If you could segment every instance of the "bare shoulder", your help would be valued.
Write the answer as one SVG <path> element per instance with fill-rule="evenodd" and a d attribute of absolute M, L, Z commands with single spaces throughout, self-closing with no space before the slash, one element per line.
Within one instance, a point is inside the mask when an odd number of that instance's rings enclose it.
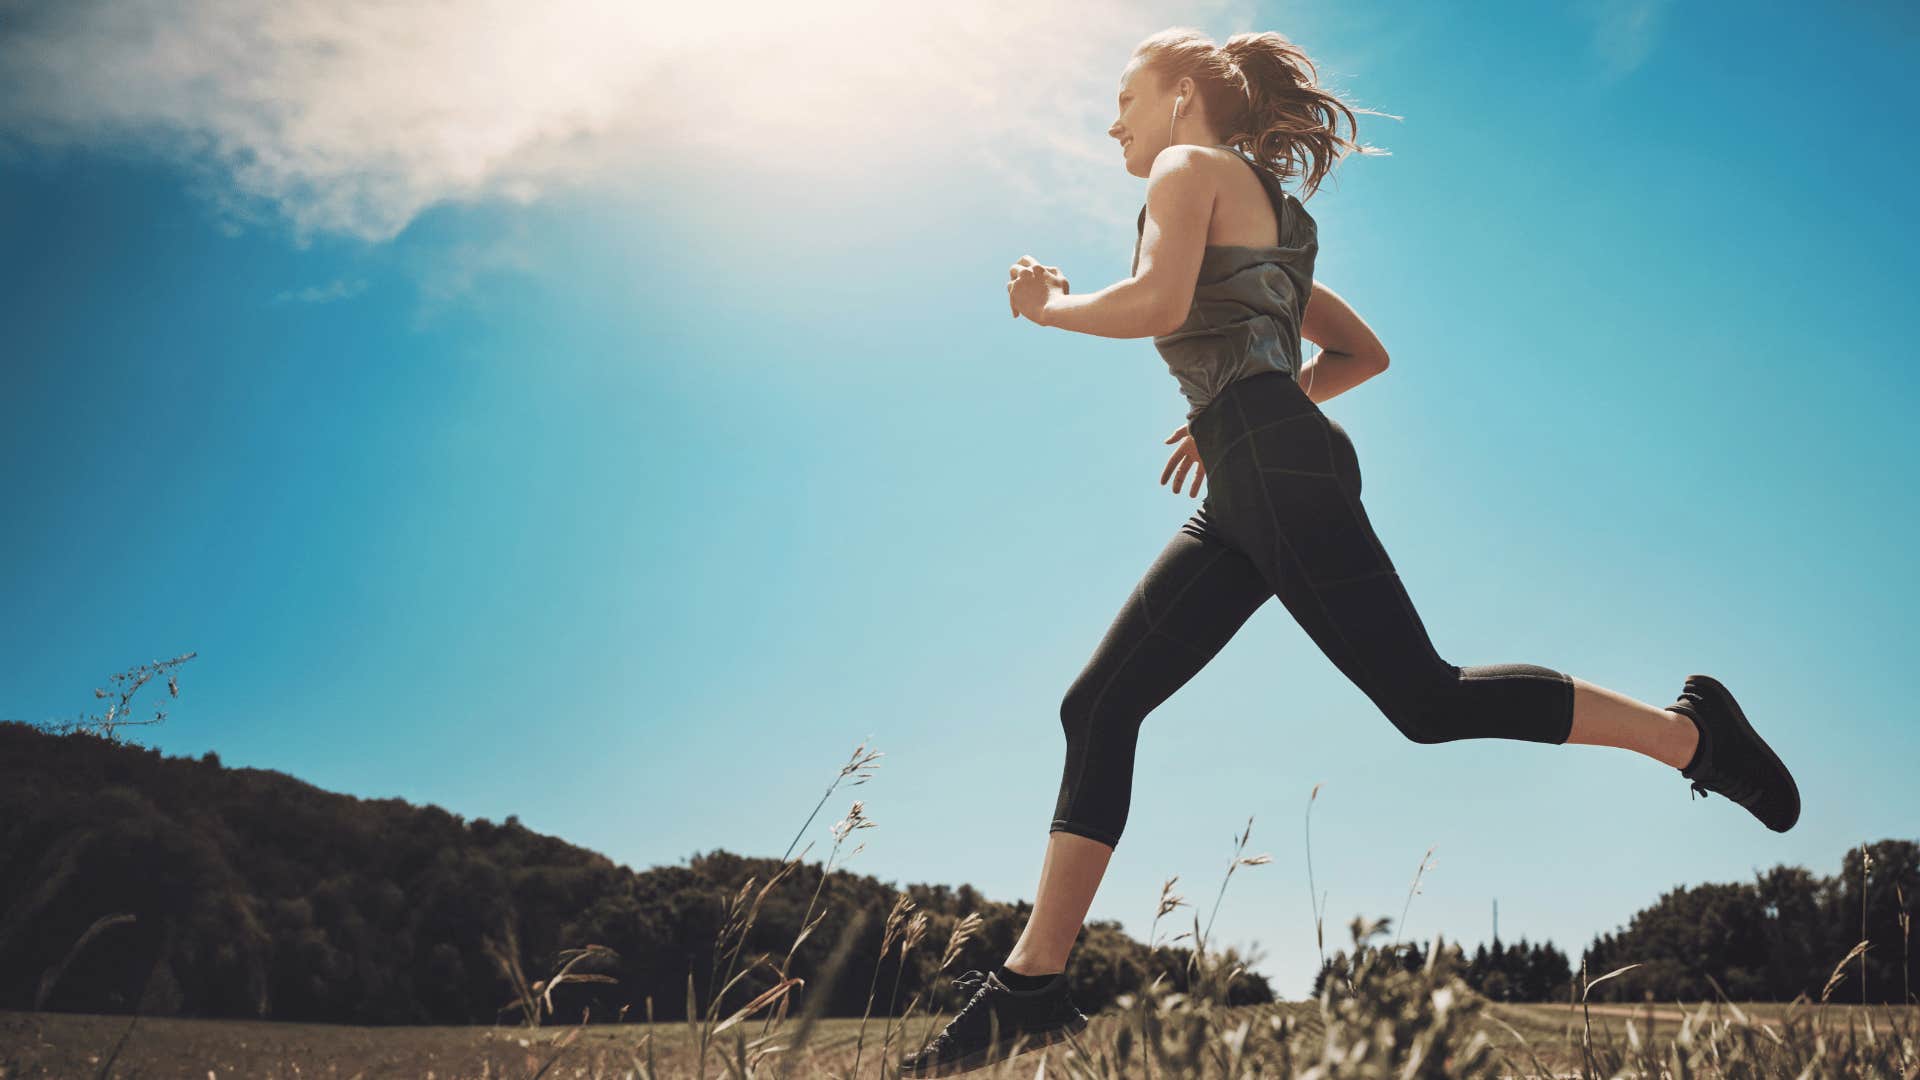
<path fill-rule="evenodd" d="M 1163 230 L 1171 227 L 1178 235 L 1197 229 L 1203 241 L 1220 175 L 1209 149 L 1191 144 L 1175 144 L 1160 151 L 1152 162 L 1147 180 L 1146 223 L 1150 230 L 1156 221 Z"/>
<path fill-rule="evenodd" d="M 1224 147 L 1184 143 L 1167 146 L 1157 155 L 1150 169 L 1150 177 L 1157 176 L 1164 172 L 1181 171 L 1236 174 L 1246 168 L 1245 157 L 1237 151 Z"/>
<path fill-rule="evenodd" d="M 1217 154 L 1215 149 L 1188 143 L 1179 143 L 1163 148 L 1156 156 L 1150 168 L 1150 177 L 1157 177 L 1169 172 L 1194 170 L 1208 167 Z"/>

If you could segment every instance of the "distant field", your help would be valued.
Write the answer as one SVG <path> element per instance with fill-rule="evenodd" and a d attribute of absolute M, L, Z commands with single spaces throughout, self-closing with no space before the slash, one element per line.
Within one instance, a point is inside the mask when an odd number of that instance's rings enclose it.
<path fill-rule="evenodd" d="M 576 1029 L 559 1025 L 531 1032 L 521 1027 L 368 1027 L 270 1022 L 143 1018 L 134 1024 L 114 1063 L 113 1076 L 153 1078 L 379 1078 L 530 1077 L 556 1053 L 555 1043 Z M 97 1076 L 110 1051 L 129 1027 L 129 1017 L 0 1011 L 0 1079 Z M 1494 1005 L 1492 1013 L 1519 1031 L 1549 1071 L 1559 1076 L 1578 1071 L 1582 1017 L 1578 1007 L 1555 1005 Z M 649 1024 L 591 1025 L 563 1050 L 544 1077 L 618 1077 L 630 1075 Z M 852 1066 L 858 1019 L 822 1021 L 810 1043 L 807 1068 L 792 1071 L 796 1080 L 846 1071 Z M 663 1076 L 691 1075 L 688 1029 L 684 1024 L 654 1024 L 654 1059 Z M 1642 1037 L 1648 1035 L 1646 1006 L 1592 1006 L 1593 1038 L 1623 1039 L 1629 1014 Z M 1303 1039 L 1320 1037 L 1318 1006 L 1308 1001 L 1238 1009 L 1257 1017 L 1277 1009 L 1297 1014 L 1305 1026 Z M 1527 1076 L 1539 1074 L 1510 1031 L 1490 1020 L 1481 1027 Z M 884 1019 L 868 1020 L 860 1069 L 862 1076 L 877 1076 Z M 1681 1014 L 1670 1004 L 1654 1007 L 1654 1036 L 1663 1039 L 1673 1035 Z M 1828 1025 L 1864 1024 L 1861 1006 L 1829 1005 Z M 1777 1022 L 1786 1010 L 1782 1004 L 1742 1004 L 1751 1019 Z M 1098 1016 L 1088 1034 L 1104 1042 L 1121 1018 Z M 1005 1075 L 1031 1077 L 1039 1062 L 1037 1054 L 1024 1056 Z M 1896 1007 L 1872 1006 L 1873 1022 L 1882 1028 Z M 725 1077 L 716 1049 L 709 1058 L 708 1077 Z M 923 1041 L 924 1017 L 910 1024 L 913 1045 Z M 1041 1052 L 1062 1060 L 1074 1051 L 1055 1046 Z M 751 1022 L 741 1026 L 750 1040 L 761 1030 Z M 1909 1020 L 1920 1020 L 1920 1007 L 1908 1007 Z M 730 1031 L 720 1037 L 731 1051 Z M 992 1077 L 993 1069 L 970 1075 Z"/>

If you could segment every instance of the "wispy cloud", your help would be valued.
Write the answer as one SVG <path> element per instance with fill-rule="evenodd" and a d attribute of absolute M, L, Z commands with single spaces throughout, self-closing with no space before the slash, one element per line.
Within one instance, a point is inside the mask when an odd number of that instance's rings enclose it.
<path fill-rule="evenodd" d="M 1127 207 L 1088 205 L 1086 164 L 1115 162 L 1104 131 L 1111 118 L 1113 87 L 1133 43 L 1163 26 L 1246 14 L 1238 3 L 1122 0 L 1094 4 L 995 0 L 946 5 L 903 5 L 894 0 L 849 0 L 823 5 L 757 0 L 718 9 L 612 0 L 274 0 L 35 0 L 10 6 L 0 28 L 0 131 L 52 143 L 136 142 L 195 167 L 230 220 L 254 224 L 282 214 L 302 245 L 315 233 L 341 233 L 377 242 L 393 238 L 430 205 L 488 199 L 524 203 L 572 185 L 662 186 L 747 169 L 771 183 L 852 182 L 879 175 L 876 163 L 935 159 L 981 170 L 1065 211 L 1113 216 Z"/>
<path fill-rule="evenodd" d="M 496 230 L 475 233 L 426 252 L 410 252 L 404 257 L 416 286 L 417 302 L 411 320 L 416 331 L 434 322 L 485 279 L 500 275 L 536 272 L 538 268 L 530 256 L 526 220 L 513 217 Z"/>
<path fill-rule="evenodd" d="M 308 286 L 298 289 L 280 291 L 274 296 L 275 303 L 294 302 L 312 304 L 327 303 L 352 297 L 364 292 L 368 284 L 366 279 L 337 279 L 324 286 Z"/>
<path fill-rule="evenodd" d="M 1631 72 L 1645 61 L 1657 43 L 1664 19 L 1672 0 L 1599 0 L 1584 9 L 1583 13 L 1592 26 L 1592 46 L 1608 78 L 1617 78 Z"/>

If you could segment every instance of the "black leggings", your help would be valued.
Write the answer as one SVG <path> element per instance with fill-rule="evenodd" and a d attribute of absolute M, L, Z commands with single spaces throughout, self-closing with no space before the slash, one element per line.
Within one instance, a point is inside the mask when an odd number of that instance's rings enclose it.
<path fill-rule="evenodd" d="M 1116 845 L 1127 820 L 1138 731 L 1145 717 L 1199 671 L 1265 601 L 1276 594 L 1314 642 L 1408 739 L 1421 744 L 1485 737 L 1564 744 L 1572 727 L 1573 685 L 1569 676 L 1545 667 L 1520 663 L 1460 667 L 1439 656 L 1360 501 L 1361 472 L 1352 441 L 1285 372 L 1267 372 L 1233 381 L 1188 424 L 1206 471 L 1207 492 L 1198 510 L 1180 527 L 1137 585 L 1063 701 L 1061 717 L 1066 737 L 1065 765 L 1052 828 Z"/>

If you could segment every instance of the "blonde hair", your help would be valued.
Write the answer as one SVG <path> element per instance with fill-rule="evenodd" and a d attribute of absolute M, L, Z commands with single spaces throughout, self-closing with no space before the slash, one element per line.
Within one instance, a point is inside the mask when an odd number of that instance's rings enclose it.
<path fill-rule="evenodd" d="M 1348 153 L 1388 155 L 1389 151 L 1357 142 L 1356 112 L 1402 119 L 1366 108 L 1355 109 L 1319 84 L 1317 67 L 1298 45 L 1274 31 L 1236 34 L 1218 46 L 1202 31 L 1189 27 L 1174 27 L 1153 34 L 1136 46 L 1133 53 L 1167 85 L 1191 76 L 1209 117 L 1229 133 L 1226 142 L 1249 153 L 1255 163 L 1283 182 L 1298 179 L 1302 199 L 1310 198 L 1338 159 Z M 1340 135 L 1337 122 L 1343 115 L 1353 138 Z"/>

